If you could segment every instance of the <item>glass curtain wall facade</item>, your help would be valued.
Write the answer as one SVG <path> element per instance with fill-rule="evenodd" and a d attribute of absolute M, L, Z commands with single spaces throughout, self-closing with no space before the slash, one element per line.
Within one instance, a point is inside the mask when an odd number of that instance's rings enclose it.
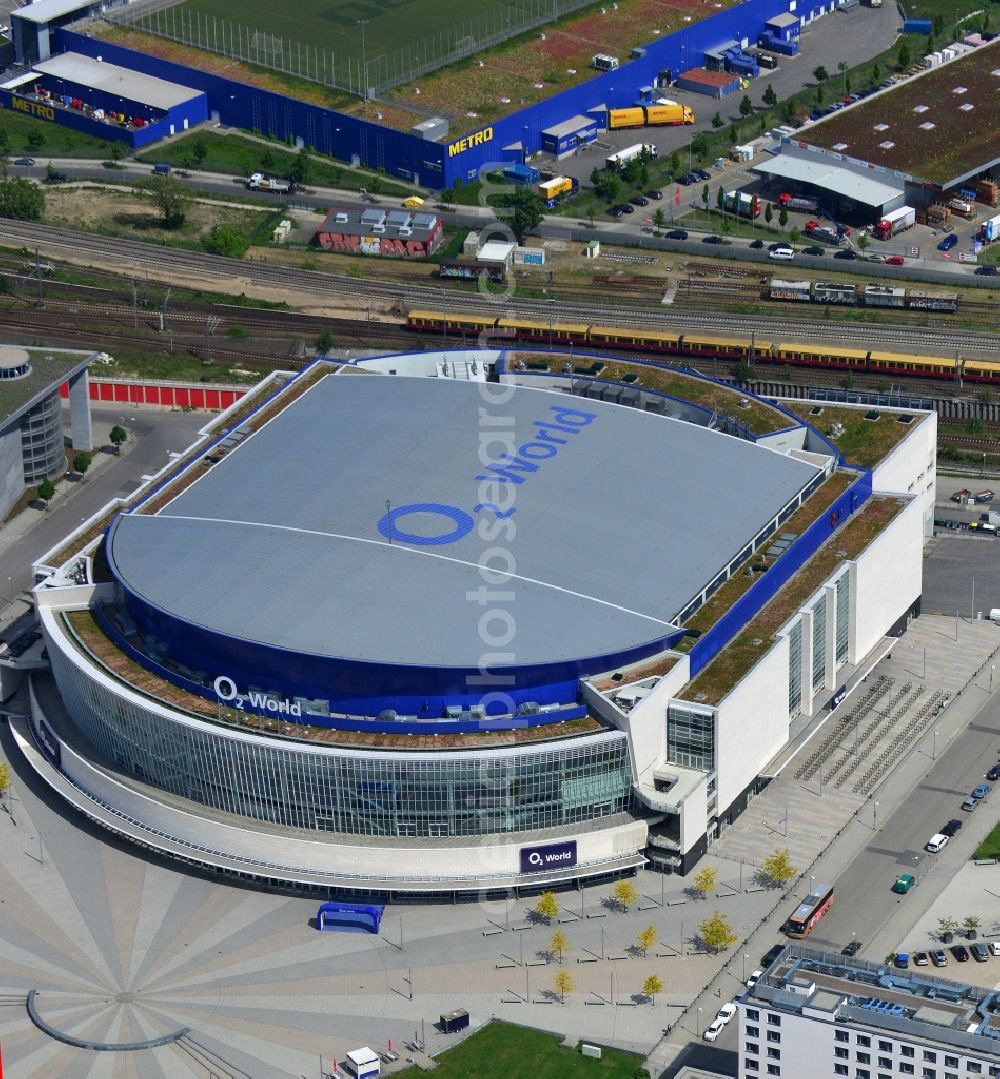
<path fill-rule="evenodd" d="M 667 733 L 667 759 L 681 766 L 711 772 L 715 771 L 714 752 L 715 713 L 697 711 L 672 702 L 668 710 Z"/>
<path fill-rule="evenodd" d="M 813 608 L 812 673 L 812 690 L 815 691 L 823 685 L 826 677 L 826 652 L 827 634 L 826 623 L 827 601 L 825 592 L 819 599 Z"/>
<path fill-rule="evenodd" d="M 836 601 L 836 659 L 839 666 L 847 662 L 849 647 L 850 603 L 850 571 L 845 571 L 837 580 L 835 589 Z"/>
<path fill-rule="evenodd" d="M 631 780 L 626 736 L 617 730 L 543 746 L 459 752 L 413 753 L 324 749 L 267 742 L 166 718 L 124 698 L 96 679 L 49 641 L 53 671 L 66 708 L 84 735 L 124 771 L 152 785 L 226 812 L 296 828 L 356 835 L 443 836 L 483 835 L 559 827 L 624 812 L 629 806 Z"/>
<path fill-rule="evenodd" d="M 789 634 L 789 669 L 788 702 L 789 715 L 793 717 L 798 714 L 801 708 L 802 626 L 801 620 L 797 620 Z"/>
<path fill-rule="evenodd" d="M 61 473 L 65 468 L 65 451 L 60 396 L 55 393 L 31 409 L 22 417 L 20 425 L 24 476 L 25 484 L 33 484 Z"/>

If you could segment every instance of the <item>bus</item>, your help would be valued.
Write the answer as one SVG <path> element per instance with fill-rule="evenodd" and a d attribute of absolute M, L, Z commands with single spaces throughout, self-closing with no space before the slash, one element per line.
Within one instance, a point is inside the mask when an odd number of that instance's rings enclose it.
<path fill-rule="evenodd" d="M 798 938 L 806 937 L 834 903 L 834 889 L 832 885 L 819 884 L 814 886 L 812 891 L 787 919 L 783 930 L 788 936 Z"/>

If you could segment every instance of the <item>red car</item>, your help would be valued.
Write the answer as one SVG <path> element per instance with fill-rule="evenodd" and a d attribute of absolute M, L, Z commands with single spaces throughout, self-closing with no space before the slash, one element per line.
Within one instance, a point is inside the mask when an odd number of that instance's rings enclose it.
<path fill-rule="evenodd" d="M 886 264 L 897 266 L 904 265 L 905 261 L 904 257 L 897 255 L 889 256 L 886 260 Z"/>

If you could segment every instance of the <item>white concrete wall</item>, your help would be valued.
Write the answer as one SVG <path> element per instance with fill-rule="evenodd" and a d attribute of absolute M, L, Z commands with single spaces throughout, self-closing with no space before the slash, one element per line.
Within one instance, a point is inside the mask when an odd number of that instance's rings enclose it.
<path fill-rule="evenodd" d="M 688 655 L 682 655 L 677 664 L 663 677 L 653 690 L 628 713 L 623 728 L 628 731 L 633 758 L 635 775 L 638 782 L 652 785 L 652 770 L 664 759 L 666 744 L 666 719 L 669 700 L 689 681 L 690 659 Z"/>
<path fill-rule="evenodd" d="M 922 500 L 914 499 L 859 557 L 852 585 L 856 583 L 854 602 L 855 618 L 852 633 L 850 656 L 852 662 L 857 662 L 872 649 L 888 628 L 921 593 L 922 585 L 924 525 Z"/>
<path fill-rule="evenodd" d="M 920 511 L 923 522 L 923 535 L 930 536 L 933 532 L 934 505 L 936 490 L 936 459 L 937 415 L 929 412 L 915 425 L 908 435 L 873 471 L 873 488 L 875 492 L 898 492 L 913 495 L 920 504 Z M 892 414 L 883 411 L 883 418 L 889 418 Z"/>
<path fill-rule="evenodd" d="M 0 516 L 5 515 L 24 493 L 25 484 L 20 426 L 16 423 L 0 433 Z"/>
<path fill-rule="evenodd" d="M 720 810 L 724 809 L 756 778 L 765 764 L 787 744 L 789 728 L 788 695 L 789 644 L 787 638 L 780 638 L 751 671 L 720 704 L 718 711 L 716 756 L 717 774 L 717 803 Z M 761 647 L 762 652 L 769 647 L 766 641 Z"/>
<path fill-rule="evenodd" d="M 779 452 L 787 452 L 791 450 L 802 450 L 805 446 L 808 430 L 804 425 L 788 430 L 777 432 L 757 438 L 757 444 Z M 794 422 L 790 417 L 789 424 Z"/>
<path fill-rule="evenodd" d="M 466 361 L 476 360 L 482 370 L 482 364 L 495 363 L 500 355 L 500 350 L 464 348 L 457 342 L 455 348 L 424 353 L 400 354 L 358 360 L 356 366 L 383 374 L 393 372 L 400 377 L 433 377 L 438 375 L 438 366 L 446 361 L 450 368 L 453 363 L 464 365 Z"/>
<path fill-rule="evenodd" d="M 706 834 L 708 818 L 708 776 L 704 775 L 694 790 L 681 801 L 680 828 L 680 845 L 682 852 L 687 852 Z"/>

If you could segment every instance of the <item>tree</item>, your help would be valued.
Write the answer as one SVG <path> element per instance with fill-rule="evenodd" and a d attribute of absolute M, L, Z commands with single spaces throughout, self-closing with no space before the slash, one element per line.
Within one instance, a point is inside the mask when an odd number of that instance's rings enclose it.
<path fill-rule="evenodd" d="M 829 78 L 829 73 L 824 65 L 819 65 L 815 68 L 814 68 L 812 73 L 817 83 L 825 83 Z"/>
<path fill-rule="evenodd" d="M 705 183 L 702 188 L 701 197 L 704 206 L 707 210 L 710 197 L 710 191 L 709 184 Z"/>
<path fill-rule="evenodd" d="M 646 978 L 643 984 L 642 991 L 643 995 L 650 998 L 651 1002 L 655 1004 L 655 995 L 663 990 L 664 986 L 662 981 L 657 975 L 653 974 Z"/>
<path fill-rule="evenodd" d="M 658 932 L 655 926 L 651 925 L 639 932 L 636 942 L 645 957 L 648 950 L 656 941 L 658 936 Z"/>
<path fill-rule="evenodd" d="M 721 116 L 718 110 L 711 120 L 712 127 L 717 129 L 724 126 L 724 121 Z"/>
<path fill-rule="evenodd" d="M 897 67 L 901 72 L 910 66 L 912 58 L 911 52 L 908 45 L 905 41 L 901 43 L 897 53 Z"/>
<path fill-rule="evenodd" d="M 824 94 L 822 85 L 817 85 L 815 89 L 815 103 L 817 108 L 822 106 L 824 101 Z"/>
<path fill-rule="evenodd" d="M 126 442 L 128 438 L 128 432 L 122 425 L 114 425 L 109 434 L 109 439 L 116 449 L 116 453 L 120 454 L 122 444 Z"/>
<path fill-rule="evenodd" d="M 691 142 L 691 152 L 701 160 L 707 156 L 710 149 L 710 141 L 707 133 L 702 131 L 695 135 Z"/>
<path fill-rule="evenodd" d="M 735 231 L 736 226 L 734 221 L 730 216 L 725 216 L 721 223 L 720 230 L 725 237 L 731 236 Z"/>
<path fill-rule="evenodd" d="M 866 251 L 870 242 L 867 233 L 861 232 L 858 237 L 857 242 L 858 246 L 862 253 Z"/>
<path fill-rule="evenodd" d="M 263 171 L 265 171 L 273 169 L 275 165 L 275 159 L 270 149 L 268 147 L 264 152 L 261 158 L 261 167 Z"/>
<path fill-rule="evenodd" d="M 845 95 L 847 91 L 847 77 L 848 65 L 846 62 L 842 61 L 837 64 L 838 71 L 842 73 L 844 79 Z"/>
<path fill-rule="evenodd" d="M 123 143 L 116 141 L 112 141 L 109 146 L 109 156 L 112 162 L 117 163 L 121 162 L 126 155 L 126 149 Z"/>
<path fill-rule="evenodd" d="M 704 944 L 710 951 L 715 952 L 725 950 L 738 941 L 739 937 L 732 929 L 727 919 L 720 912 L 715 912 L 711 917 L 701 922 L 698 927 L 699 934 Z"/>
<path fill-rule="evenodd" d="M 191 146 L 191 156 L 196 167 L 201 168 L 208 154 L 208 149 L 203 139 L 200 138 L 195 140 Z"/>
<path fill-rule="evenodd" d="M 957 920 L 949 916 L 945 916 L 938 919 L 938 930 L 939 934 L 943 939 L 948 934 L 952 934 L 959 928 L 959 924 Z"/>
<path fill-rule="evenodd" d="M 91 454 L 85 452 L 80 452 L 73 458 L 73 467 L 74 471 L 84 477 L 92 462 Z"/>
<path fill-rule="evenodd" d="M 559 907 L 555 893 L 551 891 L 541 893 L 534 909 L 535 913 L 546 920 L 550 920 L 557 915 Z"/>
<path fill-rule="evenodd" d="M 789 238 L 792 243 L 796 243 L 800 239 L 801 235 L 800 231 L 797 226 L 793 226 L 789 233 Z"/>
<path fill-rule="evenodd" d="M 4 217 L 27 221 L 39 221 L 44 214 L 45 202 L 45 193 L 39 186 L 24 178 L 10 178 L 0 181 L 0 217 Z"/>
<path fill-rule="evenodd" d="M 873 65 L 872 72 L 872 82 L 877 85 L 881 80 L 881 67 L 877 62 Z"/>
<path fill-rule="evenodd" d="M 239 226 L 232 223 L 226 223 L 221 222 L 215 224 L 208 232 L 199 239 L 204 250 L 210 253 L 231 258 L 242 258 L 250 245 L 250 239 Z"/>
<path fill-rule="evenodd" d="M 716 202 L 717 208 L 721 211 L 725 209 L 725 194 L 722 185 L 717 190 L 717 195 Z"/>
<path fill-rule="evenodd" d="M 522 186 L 510 193 L 502 195 L 498 200 L 499 205 L 511 211 L 507 218 L 509 226 L 519 244 L 523 242 L 527 233 L 535 229 L 542 221 L 545 209 L 543 200 L 537 190 L 527 186 Z"/>
<path fill-rule="evenodd" d="M 779 210 L 779 226 L 783 231 L 786 226 L 789 219 L 787 208 L 785 206 L 781 206 Z"/>
<path fill-rule="evenodd" d="M 750 116 L 754 110 L 753 104 L 748 94 L 744 94 L 739 107 L 740 116 L 746 117 Z"/>
<path fill-rule="evenodd" d="M 762 99 L 764 104 L 769 107 L 775 107 L 778 103 L 778 98 L 776 93 L 772 84 L 768 84 Z"/>
<path fill-rule="evenodd" d="M 630 880 L 620 879 L 616 884 L 614 890 L 614 898 L 623 909 L 627 910 L 638 900 L 638 892 L 634 884 Z"/>
<path fill-rule="evenodd" d="M 654 214 L 654 224 L 656 228 L 661 229 L 665 226 L 666 220 L 664 210 L 658 207 Z"/>
<path fill-rule="evenodd" d="M 694 876 L 692 884 L 693 889 L 705 898 L 715 890 L 717 881 L 717 870 L 711 867 L 706 866 Z"/>
<path fill-rule="evenodd" d="M 616 201 L 620 192 L 621 186 L 620 178 L 615 172 L 605 169 L 595 169 L 590 177 L 597 197 L 609 203 Z"/>
<path fill-rule="evenodd" d="M 297 184 L 301 185 L 309 183 L 314 173 L 314 163 L 312 157 L 304 146 L 302 147 L 297 154 L 290 171 L 290 178 Z"/>
<path fill-rule="evenodd" d="M 316 341 L 316 350 L 318 355 L 326 355 L 333 345 L 333 336 L 330 328 L 325 328 L 319 335 Z"/>
<path fill-rule="evenodd" d="M 41 130 L 33 130 L 29 132 L 26 140 L 29 147 L 36 149 L 42 148 L 46 141 L 46 134 Z"/>
<path fill-rule="evenodd" d="M 164 227 L 168 229 L 178 228 L 184 224 L 188 199 L 187 191 L 179 179 L 169 175 L 157 175 L 137 183 L 136 189 L 144 199 L 162 214 Z"/>
<path fill-rule="evenodd" d="M 769 225 L 773 222 L 773 209 L 772 204 L 769 202 L 765 204 L 764 213 L 765 223 Z"/>
<path fill-rule="evenodd" d="M 49 504 L 55 493 L 55 487 L 51 480 L 46 478 L 38 485 L 36 493 L 38 498 L 46 503 L 46 511 L 49 507 Z"/>
<path fill-rule="evenodd" d="M 559 994 L 560 1002 L 564 1002 L 565 995 L 572 992 L 574 988 L 574 981 L 571 975 L 565 970 L 561 970 L 556 973 L 554 981 L 555 990 Z"/>
<path fill-rule="evenodd" d="M 560 964 L 565 953 L 571 950 L 571 946 L 567 937 L 563 931 L 557 930 L 552 936 L 550 943 L 550 950 L 557 958 Z"/>
<path fill-rule="evenodd" d="M 762 874 L 775 885 L 783 886 L 790 882 L 797 875 L 797 869 L 791 864 L 790 852 L 788 848 L 784 848 L 775 851 L 765 859 L 762 865 Z"/>
<path fill-rule="evenodd" d="M 981 926 L 981 921 L 977 916 L 971 915 L 964 918 L 962 925 L 967 934 L 970 939 L 974 939 L 977 931 Z"/>
<path fill-rule="evenodd" d="M 5 157 L 10 153 L 10 138 L 6 129 L 0 129 L 0 156 Z"/>
<path fill-rule="evenodd" d="M 680 170 L 680 157 L 679 152 L 676 150 L 671 153 L 670 166 L 671 172 L 675 174 Z"/>

